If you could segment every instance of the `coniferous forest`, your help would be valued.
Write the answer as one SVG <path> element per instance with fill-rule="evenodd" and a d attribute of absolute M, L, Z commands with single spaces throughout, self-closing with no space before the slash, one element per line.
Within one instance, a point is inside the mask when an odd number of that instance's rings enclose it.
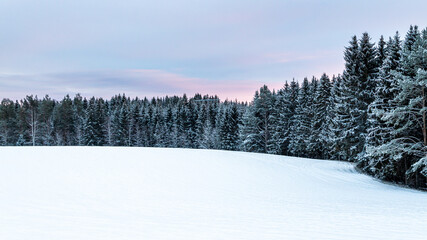
<path fill-rule="evenodd" d="M 418 188 L 427 188 L 427 121 L 426 117 L 427 71 L 427 29 L 419 30 L 417 26 L 412 26 L 402 39 L 398 33 L 388 38 L 381 37 L 375 44 L 367 33 L 352 37 L 344 52 L 345 66 L 343 73 L 337 76 L 323 75 L 319 78 L 304 79 L 300 83 L 294 80 L 285 83 L 282 89 L 271 91 L 266 85 L 256 91 L 252 102 L 222 101 L 217 97 L 197 94 L 193 97 L 179 96 L 148 99 L 130 98 L 124 95 L 117 95 L 108 100 L 94 97 L 88 99 L 78 95 L 71 97 L 67 95 L 59 101 L 46 96 L 41 99 L 36 96 L 28 96 L 18 102 L 3 98 L 0 107 L 0 146 L 130 146 L 223 149 L 355 162 L 360 170 L 383 180 L 399 183 Z"/>

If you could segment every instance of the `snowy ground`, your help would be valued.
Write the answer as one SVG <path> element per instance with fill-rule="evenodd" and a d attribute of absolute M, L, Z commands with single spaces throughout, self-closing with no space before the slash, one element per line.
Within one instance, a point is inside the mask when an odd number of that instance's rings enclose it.
<path fill-rule="evenodd" d="M 43 240 L 52 239 L 71 240 L 145 239 L 304 239 L 427 239 L 427 193 L 384 184 L 356 172 L 349 163 L 314 160 L 246 153 L 202 150 L 133 148 L 36 147 L 1 147 L 0 152 L 0 240 L 20 239 Z"/>

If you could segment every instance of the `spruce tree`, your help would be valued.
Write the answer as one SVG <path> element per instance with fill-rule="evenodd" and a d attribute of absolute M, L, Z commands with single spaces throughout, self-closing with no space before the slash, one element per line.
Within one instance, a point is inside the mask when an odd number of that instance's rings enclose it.
<path fill-rule="evenodd" d="M 425 160 L 426 152 L 427 139 L 425 107 L 426 101 L 427 63 L 425 60 L 427 57 L 427 29 L 421 34 L 417 31 L 417 27 L 412 28 L 412 25 L 405 40 L 399 67 L 397 71 L 392 72 L 392 77 L 397 83 L 398 92 L 392 101 L 394 108 L 386 112 L 384 118 L 394 129 L 393 139 L 380 148 L 392 156 L 385 172 L 385 179 L 395 181 L 401 181 L 407 184 L 415 186 L 425 186 L 427 179 Z"/>
<path fill-rule="evenodd" d="M 307 157 L 307 152 L 308 138 L 310 134 L 311 128 L 311 120 L 308 113 L 309 111 L 310 104 L 309 100 L 310 96 L 310 85 L 308 79 L 304 78 L 301 88 L 299 90 L 298 96 L 297 105 L 295 109 L 295 116 L 292 121 L 291 130 L 292 132 L 289 146 L 291 155 L 302 157 Z"/>
<path fill-rule="evenodd" d="M 49 146 L 55 145 L 55 137 L 54 130 L 53 115 L 54 109 L 57 103 L 53 100 L 47 95 L 40 101 L 39 110 L 39 137 L 38 141 L 40 145 Z"/>
<path fill-rule="evenodd" d="M 114 115 L 112 122 L 113 140 L 113 145 L 116 146 L 128 146 L 129 144 L 129 140 L 128 136 L 129 132 L 129 119 L 127 106 L 125 104 L 115 110 Z"/>
<path fill-rule="evenodd" d="M 220 125 L 219 137 L 220 141 L 220 147 L 221 149 L 230 150 L 236 150 L 238 147 L 238 142 L 239 134 L 238 130 L 239 120 L 239 115 L 236 105 L 231 105 L 233 106 L 227 106 L 224 111 L 223 118 Z"/>
<path fill-rule="evenodd" d="M 313 99 L 312 104 L 314 110 L 314 114 L 311 123 L 311 132 L 309 140 L 310 143 L 308 147 L 309 152 L 311 157 L 324 159 L 328 158 L 328 123 L 328 112 L 330 103 L 331 91 L 331 85 L 329 77 L 324 73 L 321 77 Z"/>
<path fill-rule="evenodd" d="M 398 66 L 398 62 L 400 58 L 401 42 L 398 33 L 396 33 L 395 37 L 389 40 L 387 46 L 386 57 L 379 71 L 376 90 L 374 96 L 374 101 L 369 105 L 368 112 L 368 122 L 369 126 L 366 137 L 364 155 L 359 159 L 358 166 L 364 170 L 374 175 L 379 178 L 385 178 L 385 172 L 392 156 L 387 152 L 382 150 L 383 145 L 389 143 L 393 137 L 394 130 L 392 125 L 386 123 L 383 119 L 386 112 L 393 107 L 392 101 L 397 93 L 397 84 L 391 74 Z"/>
<path fill-rule="evenodd" d="M 259 97 L 254 100 L 254 116 L 256 120 L 257 130 L 257 136 L 258 140 L 257 141 L 259 145 L 256 147 L 259 153 L 260 152 L 266 153 L 270 152 L 270 141 L 274 128 L 274 126 L 271 121 L 271 115 L 273 111 L 274 104 L 273 95 L 265 84 L 259 91 Z"/>
<path fill-rule="evenodd" d="M 17 115 L 15 107 L 15 103 L 9 99 L 4 99 L 1 101 L 0 108 L 0 145 L 3 146 L 11 146 L 15 145 L 18 140 L 18 135 L 19 131 L 17 121 Z"/>
<path fill-rule="evenodd" d="M 333 78 L 333 83 L 331 91 L 330 104 L 328 119 L 327 121 L 328 125 L 328 140 L 329 158 L 336 160 L 343 160 L 343 145 L 340 143 L 344 140 L 341 138 L 342 130 L 342 125 L 346 112 L 345 105 L 343 101 L 341 85 L 342 85 L 342 78 L 339 74 L 337 77 Z"/>
<path fill-rule="evenodd" d="M 73 106 L 73 102 L 69 95 L 66 95 L 63 100 L 59 103 L 57 108 L 55 108 L 54 115 L 54 125 L 57 138 L 57 143 L 60 145 L 76 145 L 76 139 L 75 116 L 75 112 Z"/>
<path fill-rule="evenodd" d="M 240 148 L 242 151 L 251 152 L 258 152 L 262 151 L 261 145 L 262 145 L 261 139 L 259 137 L 257 122 L 254 112 L 254 105 L 249 105 L 246 110 L 242 117 L 242 122 L 240 127 L 239 136 L 240 140 L 241 138 Z M 256 91 L 254 99 L 258 99 L 258 91 Z"/>
<path fill-rule="evenodd" d="M 378 67 L 382 66 L 387 54 L 387 48 L 386 43 L 382 34 L 378 43 L 377 52 L 377 65 Z"/>
<path fill-rule="evenodd" d="M 102 101 L 94 98 L 91 98 L 88 105 L 83 123 L 83 145 L 88 146 L 102 146 L 106 144 L 105 134 L 104 127 L 105 122 L 104 115 L 102 108 Z"/>
<path fill-rule="evenodd" d="M 339 158 L 351 161 L 357 160 L 359 155 L 363 150 L 366 132 L 368 127 L 367 122 L 367 112 L 368 106 L 373 100 L 373 94 L 375 90 L 375 79 L 377 75 L 377 62 L 375 54 L 375 50 L 368 34 L 364 33 L 359 43 L 355 35 L 350 42 L 350 46 L 345 49 L 344 58 L 346 62 L 342 80 L 340 84 L 340 98 L 338 102 L 336 114 L 334 122 L 339 128 L 339 132 L 335 138 L 341 146 L 339 152 L 337 153 Z"/>
<path fill-rule="evenodd" d="M 286 82 L 283 88 L 278 91 L 276 95 L 275 105 L 274 107 L 275 127 L 274 132 L 272 136 L 272 142 L 276 144 L 272 148 L 273 153 L 277 154 L 286 155 L 288 154 L 289 137 L 290 131 L 290 126 L 293 113 L 291 109 L 290 88 L 287 82 Z"/>

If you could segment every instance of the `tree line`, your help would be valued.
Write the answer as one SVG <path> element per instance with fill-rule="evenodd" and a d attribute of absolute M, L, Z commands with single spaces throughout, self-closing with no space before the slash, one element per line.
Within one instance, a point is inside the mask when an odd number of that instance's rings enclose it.
<path fill-rule="evenodd" d="M 399 32 L 385 40 L 383 35 L 375 45 L 367 32 L 358 37 L 353 36 L 344 52 L 345 68 L 342 74 L 330 77 L 324 73 L 320 78 L 305 79 L 300 83 L 294 80 L 285 83 L 282 89 L 271 91 L 266 85 L 256 91 L 252 102 L 220 101 L 218 97 L 197 94 L 193 97 L 179 96 L 148 99 L 131 98 L 118 94 L 109 100 L 94 97 L 87 99 L 77 95 L 73 98 L 67 96 L 59 102 L 46 96 L 42 99 L 33 96 L 17 101 L 3 99 L 0 106 L 0 145 L 31 145 L 134 146 L 194 148 L 236 150 L 325 159 L 331 159 L 355 162 L 359 169 L 378 178 L 420 188 L 426 188 L 427 174 L 426 88 L 427 84 L 427 29 L 419 31 L 417 26 L 411 26 L 404 39 L 400 39 Z"/>

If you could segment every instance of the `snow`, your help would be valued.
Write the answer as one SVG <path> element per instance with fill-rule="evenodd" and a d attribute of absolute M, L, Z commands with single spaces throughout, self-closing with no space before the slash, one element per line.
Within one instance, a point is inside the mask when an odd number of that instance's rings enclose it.
<path fill-rule="evenodd" d="M 350 163 L 248 153 L 207 150 L 101 147 L 1 147 L 0 152 L 0 240 L 21 239 L 43 240 L 50 239 L 84 239 L 97 240 L 116 239 L 318 239 L 427 239 L 427 193 L 382 183 L 368 176 L 357 173 Z"/>

